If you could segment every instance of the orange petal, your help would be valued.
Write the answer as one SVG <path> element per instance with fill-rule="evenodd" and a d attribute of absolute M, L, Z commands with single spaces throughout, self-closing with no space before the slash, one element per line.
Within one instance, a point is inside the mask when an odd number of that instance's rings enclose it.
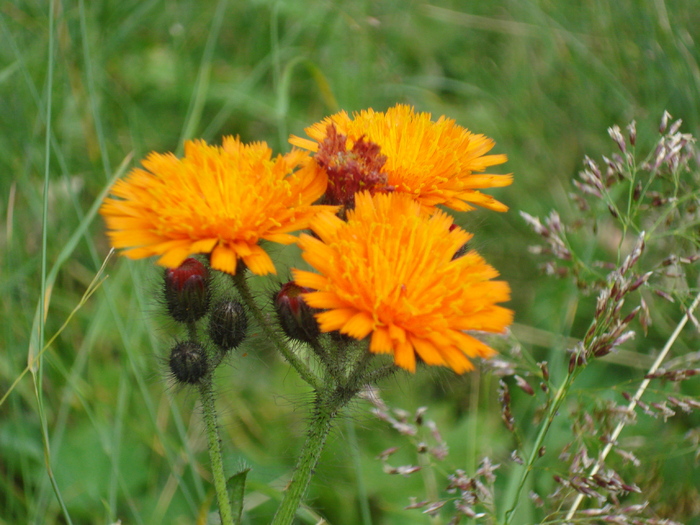
<path fill-rule="evenodd" d="M 322 331 L 327 332 L 342 329 L 351 318 L 357 313 L 357 309 L 349 309 L 336 309 L 323 312 L 316 315 L 317 320 Z"/>
<path fill-rule="evenodd" d="M 389 330 L 385 327 L 376 327 L 372 335 L 369 350 L 374 353 L 391 353 L 393 349 L 392 341 L 389 335 Z"/>
<path fill-rule="evenodd" d="M 365 312 L 358 312 L 346 323 L 342 330 L 342 332 L 358 340 L 364 339 L 372 330 L 374 326 L 373 318 Z"/>
<path fill-rule="evenodd" d="M 430 341 L 417 337 L 410 337 L 410 341 L 416 352 L 427 365 L 445 365 L 447 364 L 440 353 Z"/>
<path fill-rule="evenodd" d="M 223 245 L 217 245 L 211 253 L 210 262 L 212 269 L 219 270 L 235 276 L 237 259 L 236 252 L 229 248 Z"/>
<path fill-rule="evenodd" d="M 415 354 L 411 345 L 408 341 L 399 344 L 395 349 L 395 356 L 394 361 L 396 365 L 411 372 L 415 372 L 416 364 Z"/>
<path fill-rule="evenodd" d="M 295 282 L 300 286 L 311 288 L 317 290 L 323 290 L 328 283 L 328 279 L 321 275 L 306 271 L 300 270 L 296 269 L 292 269 L 292 274 Z"/>

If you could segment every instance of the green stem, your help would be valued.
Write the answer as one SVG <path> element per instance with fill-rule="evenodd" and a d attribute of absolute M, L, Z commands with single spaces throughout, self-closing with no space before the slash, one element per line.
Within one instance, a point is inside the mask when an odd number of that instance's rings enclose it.
<path fill-rule="evenodd" d="M 191 341 L 198 341 L 198 338 L 196 322 L 189 322 L 186 324 L 188 336 Z"/>
<path fill-rule="evenodd" d="M 538 434 L 533 445 L 530 455 L 522 470 L 522 473 L 516 490 L 514 494 L 513 501 L 505 515 L 504 525 L 510 524 L 517 508 L 523 488 L 536 460 L 540 454 L 540 450 L 549 429 L 571 385 L 581 369 L 577 368 L 571 373 L 567 374 L 562 384 L 557 391 L 551 404 L 546 418 L 539 430 Z"/>
<path fill-rule="evenodd" d="M 213 388 L 213 379 L 211 375 L 208 375 L 199 386 L 204 419 L 206 427 L 209 449 L 209 453 L 212 471 L 217 498 L 219 505 L 219 512 L 222 525 L 234 525 L 234 520 L 229 497 L 226 486 L 226 479 L 222 460 L 221 445 L 218 429 Z"/>
<path fill-rule="evenodd" d="M 317 393 L 314 405 L 314 412 L 307 433 L 307 438 L 299 458 L 291 481 L 286 491 L 283 499 L 272 521 L 272 525 L 291 525 L 297 510 L 305 494 L 331 428 L 333 419 L 337 414 L 343 403 L 342 398 L 326 396 L 321 393 Z"/>
<path fill-rule="evenodd" d="M 270 323 L 256 303 L 253 297 L 243 272 L 239 270 L 236 274 L 232 276 L 235 285 L 246 305 L 267 338 L 284 357 L 297 371 L 303 380 L 305 381 L 317 391 L 321 389 L 321 383 L 319 379 L 285 343 L 275 331 L 270 327 Z"/>
<path fill-rule="evenodd" d="M 364 378 L 364 383 L 370 385 L 374 384 L 387 377 L 398 372 L 400 369 L 396 365 L 392 364 L 390 365 L 386 365 L 376 369 L 368 373 Z"/>

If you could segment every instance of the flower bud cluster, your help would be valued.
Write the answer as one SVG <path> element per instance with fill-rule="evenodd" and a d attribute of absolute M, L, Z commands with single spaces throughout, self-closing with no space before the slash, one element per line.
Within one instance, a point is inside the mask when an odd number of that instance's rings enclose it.
<path fill-rule="evenodd" d="M 679 132 L 682 123 L 681 119 L 674 121 L 669 128 L 668 124 L 672 117 L 668 112 L 664 112 L 659 128 L 659 132 L 661 137 L 657 144 L 653 153 L 642 165 L 643 169 L 653 172 L 659 172 L 674 173 L 682 169 L 687 169 L 690 160 L 696 156 L 696 152 L 694 148 L 695 139 L 692 135 Z"/>
<path fill-rule="evenodd" d="M 637 128 L 635 121 L 630 123 L 625 130 L 616 125 L 609 128 L 608 132 L 618 151 L 603 158 L 599 163 L 585 156 L 582 170 L 573 184 L 579 190 L 570 194 L 582 212 L 590 212 L 587 217 L 564 226 L 558 214 L 553 211 L 545 221 L 521 211 L 523 219 L 545 243 L 531 248 L 531 252 L 552 256 L 542 266 L 545 273 L 562 277 L 572 275 L 580 289 L 587 291 L 597 290 L 598 296 L 594 318 L 582 341 L 571 350 L 569 369 L 573 371 L 595 357 L 603 357 L 635 336 L 629 325 L 634 318 L 638 318 L 645 334 L 651 323 L 647 298 L 640 298 L 639 303 L 626 313 L 622 313 L 626 297 L 656 276 L 658 281 L 652 293 L 672 303 L 674 299 L 667 289 L 678 289 L 677 281 L 684 287 L 689 266 L 700 258 L 697 253 L 682 253 L 698 236 L 692 225 L 697 224 L 698 207 L 697 182 L 691 177 L 680 177 L 682 172 L 689 170 L 689 163 L 698 156 L 694 137 L 680 132 L 681 120 L 675 121 L 665 112 L 660 127 L 661 137 L 644 162 L 636 162 Z M 600 238 L 613 240 L 624 248 L 625 234 L 630 231 L 642 231 L 633 249 L 622 262 L 612 263 L 606 260 L 589 260 L 576 254 L 573 232 L 590 223 L 592 234 Z M 645 271 L 633 271 L 646 247 L 643 229 L 651 226 L 650 239 L 654 240 L 654 250 L 646 259 L 660 262 Z M 601 219 L 601 211 L 606 208 L 614 221 Z M 607 276 L 601 276 L 600 268 L 607 270 Z M 666 286 L 667 278 L 677 280 Z M 604 246 L 595 253 L 605 253 Z"/>
<path fill-rule="evenodd" d="M 546 219 L 544 226 L 537 217 L 534 217 L 525 212 L 521 211 L 520 215 L 533 230 L 547 242 L 547 247 L 538 246 L 530 248 L 531 253 L 550 254 L 559 259 L 565 261 L 571 260 L 572 256 L 565 240 L 565 231 L 564 226 L 558 213 L 554 209 Z"/>
<path fill-rule="evenodd" d="M 642 275 L 635 274 L 630 271 L 638 262 L 645 248 L 645 233 L 642 232 L 630 254 L 626 257 L 620 266 L 609 274 L 607 284 L 598 295 L 595 312 L 592 322 L 582 341 L 572 349 L 569 364 L 569 371 L 586 364 L 589 359 L 603 357 L 621 345 L 635 337 L 635 332 L 629 329 L 629 324 L 643 309 L 643 304 L 638 305 L 623 317 L 621 312 L 627 295 L 636 290 L 648 281 L 654 272 L 647 272 Z M 648 326 L 649 320 L 645 311 L 643 312 L 644 326 Z"/>
<path fill-rule="evenodd" d="M 505 381 L 499 379 L 498 397 L 501 408 L 501 417 L 507 429 L 511 432 L 515 432 L 515 420 L 511 408 L 511 398 L 509 388 Z"/>
<path fill-rule="evenodd" d="M 487 506 L 492 505 L 494 500 L 493 487 L 496 477 L 494 473 L 501 465 L 491 463 L 490 458 L 484 457 L 473 476 L 467 476 L 465 471 L 458 469 L 452 474 L 448 476 L 449 483 L 446 490 L 447 494 L 455 494 L 459 497 L 454 503 L 457 514 L 451 523 L 457 523 L 460 517 L 478 519 L 486 516 L 485 512 L 478 512 L 475 507 L 480 504 Z"/>
<path fill-rule="evenodd" d="M 470 476 L 465 470 L 457 469 L 446 475 L 445 492 L 450 496 L 434 500 L 419 499 L 412 496 L 406 510 L 421 509 L 423 514 L 435 516 L 450 503 L 452 507 L 452 518 L 450 523 L 459 523 L 465 518 L 483 518 L 488 514 L 484 511 L 492 507 L 494 500 L 493 486 L 496 480 L 495 471 L 500 468 L 500 464 L 494 464 L 489 457 L 483 457 L 476 471 Z M 426 417 L 427 407 L 421 407 L 412 413 L 401 409 L 391 408 L 379 397 L 377 389 L 373 389 L 364 391 L 362 396 L 374 405 L 373 413 L 381 420 L 388 423 L 402 436 L 410 440 L 419 456 L 428 455 L 438 461 L 444 460 L 448 454 L 447 445 L 434 422 Z M 391 466 L 388 459 L 402 448 L 394 445 L 380 453 L 377 457 L 382 463 L 384 472 L 388 474 L 407 476 L 422 470 L 426 467 L 415 465 Z"/>
<path fill-rule="evenodd" d="M 589 477 L 585 475 L 573 475 L 567 478 L 554 474 L 553 479 L 563 487 L 571 488 L 587 497 L 595 499 L 601 504 L 607 500 L 607 496 L 602 493 L 612 494 L 624 494 L 632 492 L 641 493 L 640 489 L 637 485 L 625 483 L 621 477 L 614 471 L 608 469 L 593 476 Z"/>
<path fill-rule="evenodd" d="M 168 363 L 171 375 L 177 383 L 191 385 L 199 384 L 221 363 L 224 356 L 231 350 L 239 346 L 246 337 L 247 327 L 247 318 L 243 306 L 236 300 L 224 299 L 212 306 L 212 281 L 210 269 L 200 261 L 194 258 L 188 258 L 179 267 L 166 269 L 164 275 L 164 296 L 167 313 L 174 321 L 186 325 L 189 336 L 188 340 L 176 343 L 171 349 Z M 198 322 L 202 320 L 208 315 L 206 332 L 215 349 L 210 349 L 200 341 L 198 334 Z"/>
<path fill-rule="evenodd" d="M 699 158 L 692 135 L 679 132 L 682 121 L 678 119 L 669 126 L 670 115 L 665 111 L 660 127 L 661 136 L 653 150 L 645 160 L 637 164 L 635 160 L 635 149 L 637 141 L 636 122 L 631 122 L 627 127 L 627 137 L 624 136 L 619 126 L 615 125 L 607 130 L 620 152 L 608 156 L 602 156 L 603 168 L 586 155 L 583 162 L 584 168 L 573 183 L 578 192 L 573 192 L 569 195 L 583 213 L 593 208 L 593 219 L 597 221 L 599 217 L 594 200 L 601 201 L 614 218 L 624 222 L 630 211 L 627 195 L 631 195 L 633 203 L 641 209 L 658 210 L 658 214 L 665 214 L 665 206 L 679 207 L 679 195 L 683 194 L 678 185 L 682 183 L 679 174 L 689 170 L 690 162 Z M 620 192 L 611 192 L 611 187 L 624 182 L 631 185 L 630 189 Z M 696 207 L 694 199 L 688 206 L 692 209 Z M 624 195 L 624 200 L 617 200 L 616 195 Z M 687 188 L 691 191 L 695 188 Z"/>

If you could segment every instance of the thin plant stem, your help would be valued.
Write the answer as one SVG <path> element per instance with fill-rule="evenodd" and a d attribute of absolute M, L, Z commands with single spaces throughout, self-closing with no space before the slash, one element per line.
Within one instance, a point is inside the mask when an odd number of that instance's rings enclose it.
<path fill-rule="evenodd" d="M 196 322 L 192 321 L 188 322 L 187 321 L 186 329 L 187 327 L 187 332 L 188 336 L 191 341 L 196 341 L 198 337 L 197 334 L 197 329 Z"/>
<path fill-rule="evenodd" d="M 374 384 L 387 377 L 393 374 L 398 372 L 400 369 L 396 365 L 392 364 L 390 365 L 386 365 L 376 369 L 368 373 L 364 378 L 365 384 L 370 385 Z"/>
<path fill-rule="evenodd" d="M 224 471 L 221 449 L 221 443 L 218 430 L 215 403 L 215 398 L 213 390 L 213 379 L 210 373 L 202 382 L 199 387 L 204 419 L 208 441 L 209 454 L 216 493 L 219 506 L 219 511 L 222 525 L 234 525 L 234 520 L 230 500 L 226 486 L 226 477 Z"/>
<path fill-rule="evenodd" d="M 540 429 L 533 445 L 528 459 L 523 468 L 521 477 L 514 494 L 513 501 L 505 515 L 505 525 L 510 524 L 518 505 L 523 488 L 536 460 L 539 456 L 539 452 L 549 429 L 556 416 L 562 402 L 565 398 L 571 385 L 581 369 L 576 367 L 572 372 L 567 374 L 562 384 L 557 391 L 548 411 L 547 416 Z"/>
<path fill-rule="evenodd" d="M 232 276 L 235 286 L 239 292 L 244 302 L 267 338 L 274 346 L 295 369 L 304 381 L 305 381 L 317 391 L 321 389 L 321 383 L 319 379 L 289 347 L 285 343 L 278 334 L 270 326 L 270 324 L 255 301 L 249 287 L 243 271 L 239 270 L 236 274 Z"/>
<path fill-rule="evenodd" d="M 47 99 L 46 114 L 45 155 L 42 212 L 41 263 L 41 281 L 40 286 L 41 296 L 39 301 L 37 322 L 33 328 L 37 330 L 30 340 L 28 360 L 29 367 L 33 377 L 35 394 L 41 430 L 45 468 L 61 511 L 68 524 L 73 524 L 53 472 L 48 424 L 43 395 L 43 360 L 41 354 L 45 339 L 45 321 L 48 311 L 47 262 L 48 227 L 50 172 L 51 157 L 50 153 L 51 135 L 53 75 L 54 63 L 54 29 L 56 4 L 52 1 L 49 5 L 48 75 L 46 93 Z M 39 352 L 35 357 L 34 352 Z"/>
<path fill-rule="evenodd" d="M 418 453 L 417 458 L 418 466 L 419 464 L 427 501 L 431 503 L 437 503 L 439 500 L 439 495 L 435 473 L 426 454 Z M 432 525 L 440 525 L 442 521 L 438 513 L 429 516 L 429 523 Z"/>
<path fill-rule="evenodd" d="M 476 468 L 477 463 L 476 458 L 477 453 L 476 448 L 477 444 L 479 427 L 477 414 L 478 414 L 480 395 L 480 386 L 481 368 L 474 371 L 470 377 L 469 410 L 471 417 L 468 421 L 467 433 L 469 437 L 466 441 L 465 447 L 466 451 L 466 464 L 469 472 L 473 472 Z"/>
<path fill-rule="evenodd" d="M 681 331 L 700 302 L 700 294 L 698 294 L 684 316 L 680 321 L 657 358 L 646 375 L 650 375 L 656 372 L 672 347 Z M 602 467 L 605 460 L 612 449 L 625 425 L 625 421 L 620 421 L 610 436 L 607 444 L 600 454 L 597 460 L 590 471 L 589 476 L 591 479 Z M 631 414 L 644 393 L 649 384 L 651 379 L 645 378 L 630 401 L 626 411 Z M 583 494 L 579 493 L 574 501 L 565 518 L 567 520 L 571 519 L 578 508 L 583 498 Z"/>
<path fill-rule="evenodd" d="M 307 433 L 307 438 L 300 455 L 291 481 L 286 491 L 283 499 L 272 521 L 272 525 L 291 525 L 297 510 L 305 494 L 331 428 L 333 419 L 337 414 L 343 402 L 342 398 L 325 395 L 321 392 L 317 392 L 314 404 L 314 410 Z"/>
<path fill-rule="evenodd" d="M 348 437 L 348 442 L 351 452 L 352 461 L 356 476 L 356 484 L 362 525 L 372 525 L 372 520 L 368 495 L 362 472 L 360 453 L 355 426 L 355 422 L 350 418 L 346 418 L 346 429 Z"/>

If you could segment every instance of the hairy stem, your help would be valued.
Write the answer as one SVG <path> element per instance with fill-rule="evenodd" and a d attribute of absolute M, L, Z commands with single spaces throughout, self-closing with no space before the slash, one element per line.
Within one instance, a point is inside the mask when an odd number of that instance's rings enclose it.
<path fill-rule="evenodd" d="M 248 309 L 256 320 L 264 334 L 273 345 L 299 374 L 304 381 L 317 390 L 321 388 L 321 383 L 319 379 L 306 365 L 286 344 L 279 334 L 275 332 L 254 299 L 245 277 L 243 271 L 239 271 L 232 277 L 235 285 Z"/>
<path fill-rule="evenodd" d="M 344 401 L 339 398 L 325 395 L 321 392 L 317 392 L 314 404 L 314 409 L 307 433 L 306 441 L 298 460 L 296 468 L 281 504 L 273 518 L 272 525 L 290 525 L 293 521 L 297 510 L 305 494 L 331 428 L 333 419 L 337 414 Z"/>
<path fill-rule="evenodd" d="M 233 515 L 229 497 L 226 486 L 226 478 L 223 465 L 220 439 L 217 424 L 217 420 L 213 387 L 213 378 L 209 374 L 202 382 L 199 387 L 204 419 L 208 441 L 209 453 L 212 471 L 222 525 L 234 525 Z"/>

